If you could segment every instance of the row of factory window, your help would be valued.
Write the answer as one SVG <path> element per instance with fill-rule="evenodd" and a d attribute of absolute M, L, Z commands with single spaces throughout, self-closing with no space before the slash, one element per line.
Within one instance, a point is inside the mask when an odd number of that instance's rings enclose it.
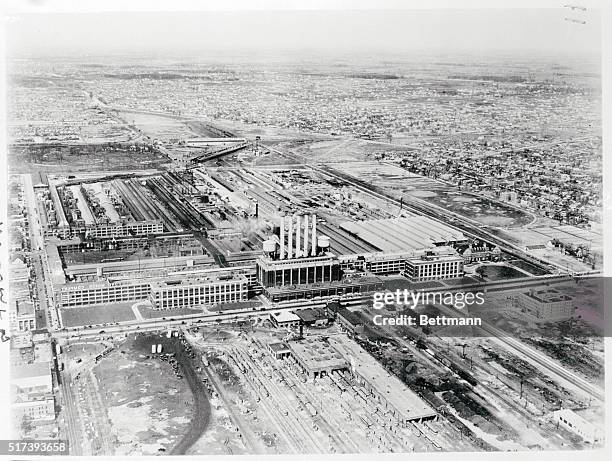
<path fill-rule="evenodd" d="M 124 237 L 134 235 L 162 234 L 164 229 L 163 224 L 160 220 L 159 222 L 153 222 L 131 223 L 127 226 L 119 225 L 103 225 L 88 227 L 81 226 L 69 228 L 62 227 L 52 228 L 45 230 L 45 236 L 60 236 L 64 238 L 71 236 L 76 236 L 83 233 L 93 237 L 101 238 L 116 237 Z"/>
<path fill-rule="evenodd" d="M 415 271 L 417 275 L 425 276 L 440 275 L 446 275 L 458 272 L 459 268 L 459 262 L 441 262 L 437 263 L 424 265 L 415 265 Z"/>
<path fill-rule="evenodd" d="M 146 298 L 150 290 L 149 285 L 136 285 L 129 287 L 110 287 L 102 289 L 86 289 L 78 291 L 62 292 L 60 298 L 61 306 L 83 306 L 91 304 L 98 304 L 112 302 L 128 301 Z"/>
<path fill-rule="evenodd" d="M 164 299 L 160 300 L 158 299 L 152 300 L 153 304 L 156 308 L 162 308 L 162 309 L 204 304 L 235 302 L 245 300 L 246 294 L 241 292 L 231 292 L 208 296 L 193 296 L 177 297 L 169 299 Z"/>
<path fill-rule="evenodd" d="M 326 282 L 337 280 L 340 278 L 340 269 L 338 265 L 327 265 L 323 266 L 318 266 L 298 268 L 266 271 L 261 269 L 260 275 L 260 279 L 264 285 L 268 287 L 275 286 L 281 286 L 305 284 L 309 283 Z"/>
<path fill-rule="evenodd" d="M 154 292 L 154 296 L 156 299 L 160 298 L 171 298 L 179 296 L 191 296 L 195 295 L 198 296 L 215 293 L 222 293 L 236 291 L 244 288 L 241 284 L 237 283 L 225 284 L 201 287 L 197 287 L 170 289 Z"/>

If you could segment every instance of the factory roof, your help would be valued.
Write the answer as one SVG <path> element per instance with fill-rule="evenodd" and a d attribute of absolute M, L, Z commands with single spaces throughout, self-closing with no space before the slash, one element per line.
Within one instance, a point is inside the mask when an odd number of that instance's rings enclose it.
<path fill-rule="evenodd" d="M 293 341 L 289 342 L 288 345 L 296 359 L 311 371 L 329 370 L 347 368 L 348 366 L 347 362 L 338 351 L 332 347 L 326 342 L 320 339 L 307 339 L 309 340 Z"/>
<path fill-rule="evenodd" d="M 282 352 L 289 351 L 289 349 L 288 345 L 284 342 L 276 342 L 274 343 L 269 343 L 268 346 L 273 352 Z"/>
<path fill-rule="evenodd" d="M 548 288 L 550 289 L 534 290 L 523 294 L 541 303 L 547 303 L 565 301 L 569 301 L 573 299 L 569 296 L 564 294 L 553 288 Z"/>
<path fill-rule="evenodd" d="M 244 275 L 235 273 L 229 273 L 215 273 L 187 278 L 183 277 L 179 278 L 171 278 L 162 280 L 158 280 L 151 282 L 151 289 L 160 288 L 168 288 L 186 286 L 202 286 L 215 283 L 240 282 L 246 283 L 247 279 Z"/>
<path fill-rule="evenodd" d="M 308 309 L 303 309 L 295 311 L 295 314 L 304 322 L 314 322 L 321 319 L 329 319 L 325 309 L 319 308 L 306 308 Z"/>
<path fill-rule="evenodd" d="M 66 277 L 62 265 L 62 263 L 58 248 L 55 244 L 49 243 L 46 247 L 46 253 L 53 286 L 62 285 L 66 283 Z"/>
<path fill-rule="evenodd" d="M 381 250 L 387 252 L 401 252 L 429 248 L 436 245 L 467 240 L 463 233 L 438 222 L 423 216 L 413 216 L 408 218 L 398 218 L 342 223 L 340 227 Z"/>
<path fill-rule="evenodd" d="M 298 322 L 301 320 L 298 316 L 293 313 L 289 311 L 283 310 L 284 311 L 276 312 L 272 314 L 276 322 L 280 323 L 293 322 Z"/>
<path fill-rule="evenodd" d="M 340 352 L 350 362 L 352 370 L 363 379 L 386 401 L 387 405 L 393 409 L 399 419 L 404 420 L 416 420 L 435 416 L 436 412 L 424 401 L 396 377 L 387 372 L 373 357 L 356 343 L 341 335 L 329 337 L 330 344 Z"/>

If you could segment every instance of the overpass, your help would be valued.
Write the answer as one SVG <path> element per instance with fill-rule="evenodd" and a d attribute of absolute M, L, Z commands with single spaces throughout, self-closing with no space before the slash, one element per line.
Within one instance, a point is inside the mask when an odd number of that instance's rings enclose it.
<path fill-rule="evenodd" d="M 232 153 L 247 147 L 251 144 L 247 141 L 239 143 L 214 152 L 202 154 L 195 157 L 191 159 L 191 164 L 195 163 L 196 164 L 201 163 L 221 157 Z"/>

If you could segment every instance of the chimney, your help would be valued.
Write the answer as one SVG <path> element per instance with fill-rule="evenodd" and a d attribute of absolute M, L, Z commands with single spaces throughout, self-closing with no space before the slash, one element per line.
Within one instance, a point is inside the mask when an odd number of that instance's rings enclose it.
<path fill-rule="evenodd" d="M 287 255 L 288 259 L 290 259 L 294 256 L 292 256 L 293 246 L 293 216 L 289 216 L 289 221 L 288 234 L 289 232 L 288 239 L 288 244 Z"/>
<path fill-rule="evenodd" d="M 285 221 L 284 217 L 281 217 L 280 228 L 280 259 L 285 259 Z"/>
<path fill-rule="evenodd" d="M 317 239 L 316 234 L 316 215 L 312 214 L 312 245 L 311 256 L 316 256 Z"/>
<path fill-rule="evenodd" d="M 297 214 L 296 219 L 296 228 L 297 226 L 296 233 L 295 252 L 295 256 L 297 257 L 301 256 L 301 225 L 302 225 L 301 221 L 301 216 Z"/>
<path fill-rule="evenodd" d="M 305 216 L 304 214 L 304 239 L 303 250 L 303 254 L 306 258 L 308 255 L 308 243 L 309 225 L 308 227 L 309 221 L 307 213 Z"/>

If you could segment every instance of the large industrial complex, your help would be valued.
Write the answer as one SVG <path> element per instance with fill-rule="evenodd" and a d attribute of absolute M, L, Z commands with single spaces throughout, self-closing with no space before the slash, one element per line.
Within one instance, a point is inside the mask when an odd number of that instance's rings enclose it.
<path fill-rule="evenodd" d="M 317 54 L 317 65 L 287 57 L 266 64 L 214 57 L 96 58 L 86 55 L 79 59 L 16 60 L 10 108 L 8 197 L 6 277 L 0 277 L 8 327 L 1 340 L 10 344 L 11 418 L 16 440 L 68 441 L 68 454 L 77 456 L 349 454 L 597 449 L 603 447 L 604 307 L 601 283 L 601 232 L 596 197 L 599 138 L 591 132 L 597 124 L 586 101 L 593 96 L 589 69 L 550 59 L 469 65 L 441 58 L 411 61 L 396 57 L 330 61 Z M 511 74 L 509 69 L 530 69 L 529 78 Z"/>

